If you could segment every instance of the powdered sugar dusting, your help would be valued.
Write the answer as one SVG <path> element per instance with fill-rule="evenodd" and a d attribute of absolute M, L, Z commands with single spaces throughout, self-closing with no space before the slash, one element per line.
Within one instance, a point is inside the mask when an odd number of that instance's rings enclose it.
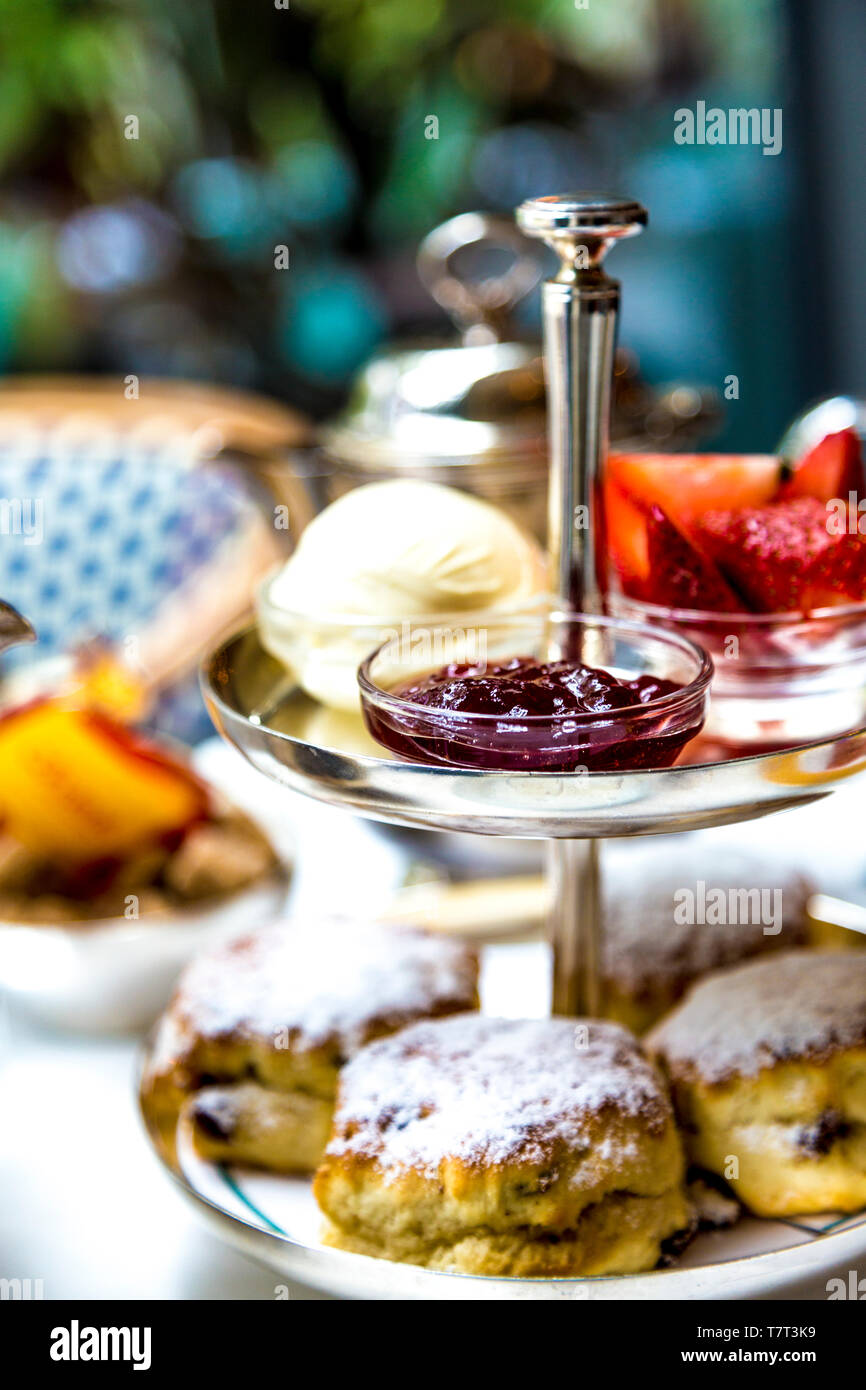
<path fill-rule="evenodd" d="M 696 985 L 686 999 L 649 1037 L 650 1048 L 664 1059 L 673 1075 L 694 1075 L 711 1084 L 723 1082 L 735 1074 L 754 1076 L 764 1068 L 785 1060 L 823 1057 L 834 1050 L 866 1044 L 866 953 L 853 952 L 826 953 L 798 951 L 776 955 L 717 973 Z"/>
<path fill-rule="evenodd" d="M 317 922 L 275 923 L 196 959 L 184 975 L 172 1010 L 192 1032 L 205 1037 L 236 1036 L 261 1039 L 272 1046 L 277 1033 L 295 1050 L 309 1050 L 326 1045 L 336 1047 L 343 1057 L 352 1055 L 369 1037 L 431 1013 L 472 1007 L 476 975 L 475 955 L 460 943 L 412 929 L 328 919 Z"/>
<path fill-rule="evenodd" d="M 811 887 L 805 879 L 785 866 L 737 852 L 715 851 L 706 862 L 698 848 L 688 843 L 680 848 L 666 848 L 662 865 L 657 864 L 658 851 L 631 848 L 615 861 L 605 894 L 604 975 L 630 994 L 655 984 L 682 984 L 707 971 L 736 963 L 758 953 L 782 946 L 789 948 L 803 944 L 806 933 L 805 904 Z M 678 921 L 676 893 L 687 889 L 696 899 L 721 889 L 735 916 L 739 906 L 735 894 L 745 892 L 752 895 L 747 915 L 755 920 L 714 921 Z M 763 928 L 771 924 L 754 911 L 754 899 L 759 898 L 761 907 L 776 903 L 775 893 L 781 902 L 781 931 L 771 936 Z"/>
<path fill-rule="evenodd" d="M 364 1049 L 342 1073 L 334 1134 L 326 1152 L 332 1157 L 374 1158 L 391 1178 L 410 1168 L 433 1176 L 450 1157 L 469 1165 L 488 1167 L 512 1162 L 537 1165 L 592 1147 L 594 1161 L 614 1164 L 634 1155 L 633 1125 L 657 1135 L 671 1119 L 670 1105 L 657 1076 L 630 1034 L 615 1024 L 558 1019 L 521 1021 L 465 1015 L 417 1025 Z M 598 1115 L 605 1115 L 605 1136 L 598 1140 Z"/>

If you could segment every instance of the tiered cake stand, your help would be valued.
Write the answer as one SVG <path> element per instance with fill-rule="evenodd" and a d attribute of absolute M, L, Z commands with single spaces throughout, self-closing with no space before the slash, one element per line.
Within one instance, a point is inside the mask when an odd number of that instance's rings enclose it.
<path fill-rule="evenodd" d="M 552 925 L 554 1013 L 573 1015 L 598 1013 L 601 932 L 598 843 L 603 838 L 683 831 L 743 821 L 826 797 L 838 782 L 866 768 L 866 729 L 783 752 L 654 771 L 565 774 L 474 771 L 410 764 L 309 741 L 297 728 L 302 698 L 250 629 L 224 644 L 205 665 L 204 691 L 216 727 L 255 767 L 277 782 L 336 807 L 399 825 L 549 840 L 556 903 Z M 205 1166 L 186 1154 L 183 1184 L 230 1238 L 283 1273 L 333 1292 L 364 1297 L 489 1298 L 664 1298 L 747 1297 L 781 1291 L 802 1276 L 815 1277 L 864 1253 L 866 1224 L 861 1216 L 778 1232 L 778 1223 L 746 1223 L 746 1235 L 706 1238 L 703 1253 L 690 1252 L 679 1269 L 609 1280 L 492 1280 L 450 1276 L 323 1249 L 317 1245 L 306 1185 L 267 1177 L 246 1180 Z M 544 238 L 559 253 L 560 271 L 543 289 L 551 438 L 550 539 L 558 592 L 573 610 L 600 611 L 591 517 L 600 465 L 605 452 L 619 287 L 602 269 L 603 256 L 615 240 L 635 234 L 647 222 L 644 210 L 633 202 L 581 195 L 534 200 L 522 206 L 517 217 L 525 233 Z"/>

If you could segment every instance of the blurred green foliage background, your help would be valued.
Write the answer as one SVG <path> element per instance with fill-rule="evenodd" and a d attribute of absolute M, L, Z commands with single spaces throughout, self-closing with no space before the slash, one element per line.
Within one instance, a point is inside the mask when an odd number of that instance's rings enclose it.
<path fill-rule="evenodd" d="M 359 365 L 386 338 L 448 327 L 413 274 L 416 241 L 437 222 L 468 207 L 509 210 L 526 195 L 584 186 L 612 186 L 649 204 L 652 230 L 628 251 L 623 333 L 651 381 L 687 377 L 719 387 L 730 372 L 743 382 L 742 399 L 728 420 L 727 443 L 767 448 L 800 401 L 785 253 L 797 149 L 766 159 L 757 148 L 674 146 L 673 111 L 683 104 L 781 106 L 786 81 L 784 16 L 776 0 L 306 0 L 26 0 L 0 0 L 0 370 L 80 369 L 184 375 L 259 387 L 321 416 L 334 408 Z M 275 246 L 288 247 L 289 268 L 275 269 Z M 438 139 L 424 138 L 429 116 L 438 120 Z"/>

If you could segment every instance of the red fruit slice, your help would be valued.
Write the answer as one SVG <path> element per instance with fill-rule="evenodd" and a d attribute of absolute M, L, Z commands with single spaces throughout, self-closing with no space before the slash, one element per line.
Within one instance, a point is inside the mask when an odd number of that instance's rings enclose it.
<path fill-rule="evenodd" d="M 632 502 L 644 507 L 656 504 L 680 527 L 690 531 L 696 519 L 707 510 L 761 506 L 773 499 L 779 487 L 782 471 L 781 460 L 768 455 L 675 454 L 612 454 L 608 457 L 606 476 Z"/>
<path fill-rule="evenodd" d="M 723 612 L 734 612 L 743 610 L 742 600 L 724 578 L 712 559 L 680 531 L 658 506 L 653 506 L 647 521 L 647 547 L 649 571 L 638 596 L 649 602 L 673 608 Z"/>
<path fill-rule="evenodd" d="M 827 436 L 792 465 L 793 471 L 779 489 L 778 500 L 802 497 L 813 497 L 825 502 L 837 498 L 847 501 L 851 490 L 860 495 L 864 489 L 864 475 L 859 437 L 853 429 L 849 428 Z"/>
<path fill-rule="evenodd" d="M 615 482 L 609 476 L 604 482 L 604 518 L 607 555 L 618 575 L 625 591 L 634 594 L 636 588 L 643 584 L 649 573 L 647 530 L 647 513 L 645 508 L 636 506 Z"/>
<path fill-rule="evenodd" d="M 812 565 L 808 578 L 808 605 L 810 609 L 836 606 L 862 601 L 866 596 L 866 540 L 857 534 L 844 534 L 831 539 L 831 546 Z"/>
<path fill-rule="evenodd" d="M 702 518 L 699 531 L 708 551 L 728 581 L 742 594 L 749 607 L 761 612 L 809 611 L 820 607 L 854 601 L 866 595 L 866 546 L 858 535 L 832 535 L 828 529 L 828 507 L 816 498 L 804 497 L 774 503 L 763 508 L 709 513 Z"/>

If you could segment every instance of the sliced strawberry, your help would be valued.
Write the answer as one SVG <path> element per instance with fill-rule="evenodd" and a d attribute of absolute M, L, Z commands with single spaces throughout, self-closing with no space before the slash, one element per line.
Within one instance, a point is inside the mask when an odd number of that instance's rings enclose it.
<path fill-rule="evenodd" d="M 866 596 L 866 549 L 860 536 L 830 534 L 827 505 L 815 498 L 805 497 L 778 502 L 762 508 L 708 513 L 701 520 L 699 531 L 707 549 L 728 581 L 742 594 L 749 607 L 760 612 L 809 611 L 817 607 L 847 602 Z"/>
<path fill-rule="evenodd" d="M 615 569 L 626 592 L 631 592 L 645 581 L 649 572 L 647 532 L 647 510 L 636 505 L 611 478 L 607 477 L 604 484 L 604 517 L 607 554 Z"/>
<path fill-rule="evenodd" d="M 638 507 L 658 504 L 677 525 L 690 531 L 695 520 L 707 510 L 762 506 L 775 496 L 782 477 L 782 463 L 777 457 L 765 455 L 678 454 L 610 454 L 605 475 Z"/>
<path fill-rule="evenodd" d="M 779 489 L 778 500 L 805 497 L 813 497 L 825 502 L 838 497 L 847 502 L 851 491 L 861 496 L 864 490 L 864 474 L 859 437 L 853 429 L 847 428 L 836 433 L 828 435 L 791 466 L 792 471 Z"/>
<path fill-rule="evenodd" d="M 683 533 L 657 505 L 651 508 L 647 524 L 648 575 L 638 595 L 646 601 L 674 608 L 724 612 L 740 611 L 743 607 L 742 600 L 724 578 L 712 559 Z"/>
<path fill-rule="evenodd" d="M 866 596 L 866 540 L 858 534 L 845 534 L 831 538 L 831 546 L 812 564 L 808 577 L 808 605 L 810 609 L 836 606 L 862 601 Z"/>

